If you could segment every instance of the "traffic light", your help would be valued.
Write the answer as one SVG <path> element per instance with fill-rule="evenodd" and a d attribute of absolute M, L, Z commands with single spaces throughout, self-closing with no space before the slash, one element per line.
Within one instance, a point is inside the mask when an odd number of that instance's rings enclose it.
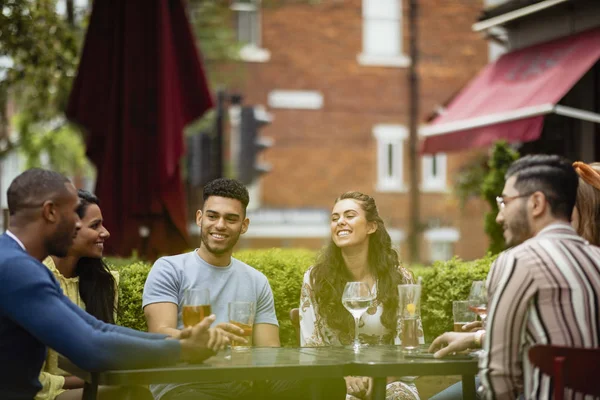
<path fill-rule="evenodd" d="M 270 171 L 272 167 L 268 164 L 258 162 L 259 153 L 273 145 L 273 139 L 259 137 L 259 129 L 264 126 L 272 122 L 272 116 L 265 111 L 263 107 L 255 106 L 244 106 L 241 111 L 240 134 L 240 146 L 237 177 L 239 181 L 246 185 L 250 184 L 263 174 Z"/>
<path fill-rule="evenodd" d="M 215 136 L 209 131 L 203 131 L 187 137 L 187 159 L 188 181 L 192 187 L 202 187 L 207 183 L 212 180 L 220 177 L 219 164 L 220 152 L 219 154 Z"/>

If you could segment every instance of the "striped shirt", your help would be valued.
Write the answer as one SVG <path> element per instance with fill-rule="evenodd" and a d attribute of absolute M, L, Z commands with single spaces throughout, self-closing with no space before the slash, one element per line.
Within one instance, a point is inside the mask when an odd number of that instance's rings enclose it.
<path fill-rule="evenodd" d="M 600 248 L 591 245 L 577 234 L 568 224 L 552 224 L 541 231 L 533 238 L 501 254 L 491 267 L 487 280 L 489 300 L 484 352 L 480 360 L 480 375 L 486 398 L 513 399 L 523 392 L 526 399 L 548 399 L 552 397 L 550 379 L 531 366 L 527 356 L 529 348 L 537 344 L 547 344 L 577 347 L 598 347 L 600 343 L 600 312 L 598 308 L 600 293 Z"/>

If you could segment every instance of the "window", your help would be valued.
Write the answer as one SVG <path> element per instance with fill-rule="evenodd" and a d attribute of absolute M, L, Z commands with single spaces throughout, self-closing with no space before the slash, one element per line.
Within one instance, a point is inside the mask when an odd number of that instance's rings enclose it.
<path fill-rule="evenodd" d="M 422 184 L 421 189 L 427 192 L 446 191 L 447 165 L 447 155 L 442 153 L 432 155 L 427 155 L 422 157 Z"/>
<path fill-rule="evenodd" d="M 315 91 L 289 90 L 272 90 L 268 96 L 268 105 L 272 108 L 297 109 L 306 109 L 311 110 L 322 109 L 324 100 L 321 92 Z"/>
<path fill-rule="evenodd" d="M 255 62 L 267 62 L 270 58 L 270 53 L 265 49 L 261 48 L 261 0 L 235 0 L 231 6 L 231 9 L 236 12 L 236 28 L 237 40 L 244 45 L 240 52 L 240 56 L 244 61 Z"/>
<path fill-rule="evenodd" d="M 447 228 L 435 228 L 427 230 L 424 235 L 426 240 L 429 244 L 429 262 L 442 261 L 446 261 L 450 259 L 454 256 L 454 243 L 458 241 L 460 236 L 459 232 L 454 228 L 445 227 Z"/>
<path fill-rule="evenodd" d="M 407 130 L 404 126 L 398 125 L 376 125 L 373 130 L 374 135 L 377 141 L 377 190 L 387 192 L 398 192 L 405 191 L 403 180 L 403 176 L 404 142 L 408 135 Z"/>
<path fill-rule="evenodd" d="M 402 67 L 409 65 L 410 61 L 402 52 L 402 43 L 403 39 L 402 28 L 402 0 L 363 0 L 362 7 L 363 24 L 362 29 L 363 51 L 358 57 L 358 62 L 363 65 L 393 66 Z"/>

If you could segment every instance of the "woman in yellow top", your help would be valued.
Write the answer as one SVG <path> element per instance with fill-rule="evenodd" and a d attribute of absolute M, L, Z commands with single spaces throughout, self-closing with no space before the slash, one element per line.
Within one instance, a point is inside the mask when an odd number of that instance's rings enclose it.
<path fill-rule="evenodd" d="M 116 285 L 118 276 L 113 275 L 102 259 L 104 243 L 110 236 L 109 232 L 103 225 L 103 220 L 98 198 L 89 192 L 79 189 L 80 204 L 77 210 L 82 226 L 75 239 L 66 257 L 60 258 L 52 256 L 47 258 L 44 263 L 53 273 L 60 285 L 64 293 L 68 297 L 77 305 L 95 317 L 108 323 L 115 323 L 115 317 L 117 294 Z M 58 368 L 58 354 L 50 348 L 40 376 L 42 390 L 36 395 L 35 400 L 61 400 L 81 398 L 80 390 L 71 390 L 82 388 L 84 383 L 81 379 L 74 376 L 65 376 L 63 371 Z"/>

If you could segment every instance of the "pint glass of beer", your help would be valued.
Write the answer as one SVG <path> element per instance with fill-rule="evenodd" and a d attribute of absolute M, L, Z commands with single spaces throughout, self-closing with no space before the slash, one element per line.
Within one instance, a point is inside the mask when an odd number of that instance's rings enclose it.
<path fill-rule="evenodd" d="M 237 301 L 228 303 L 229 322 L 241 328 L 245 332 L 241 335 L 249 342 L 247 344 L 239 343 L 234 341 L 230 344 L 233 351 L 240 351 L 248 349 L 252 346 L 253 327 L 255 316 L 255 302 L 250 302 Z"/>
<path fill-rule="evenodd" d="M 462 332 L 462 326 L 468 323 L 472 322 L 476 320 L 476 314 L 469 309 L 469 300 L 463 301 L 453 301 L 453 308 L 454 330 L 456 332 Z"/>
<path fill-rule="evenodd" d="M 191 288 L 184 291 L 184 297 L 182 315 L 183 323 L 185 327 L 191 327 L 201 322 L 207 316 L 211 315 L 210 294 L 208 288 Z"/>

